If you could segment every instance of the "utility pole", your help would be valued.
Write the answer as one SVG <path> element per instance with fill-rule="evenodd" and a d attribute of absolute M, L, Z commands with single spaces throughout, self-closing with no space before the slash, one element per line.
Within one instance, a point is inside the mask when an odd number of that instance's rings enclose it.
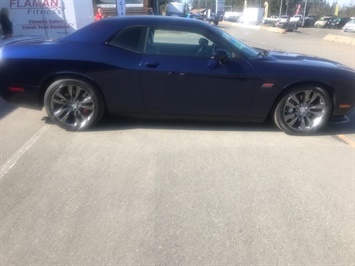
<path fill-rule="evenodd" d="M 280 6 L 279 17 L 280 20 L 282 13 L 282 8 L 283 0 L 281 0 Z"/>
<path fill-rule="evenodd" d="M 303 28 L 304 24 L 306 15 L 307 1 L 308 0 L 305 0 L 304 12 L 302 26 Z"/>
<path fill-rule="evenodd" d="M 289 4 L 289 0 L 287 0 L 286 3 L 286 14 L 288 17 L 288 10 Z"/>

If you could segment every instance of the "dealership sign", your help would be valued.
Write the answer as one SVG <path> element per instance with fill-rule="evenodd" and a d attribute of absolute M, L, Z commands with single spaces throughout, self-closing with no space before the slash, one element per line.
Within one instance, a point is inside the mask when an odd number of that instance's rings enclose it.
<path fill-rule="evenodd" d="M 9 8 L 10 19 L 13 23 L 14 35 L 38 35 L 53 39 L 62 37 L 92 22 L 93 22 L 93 13 L 92 0 L 2 0 L 0 4 L 0 8 Z"/>

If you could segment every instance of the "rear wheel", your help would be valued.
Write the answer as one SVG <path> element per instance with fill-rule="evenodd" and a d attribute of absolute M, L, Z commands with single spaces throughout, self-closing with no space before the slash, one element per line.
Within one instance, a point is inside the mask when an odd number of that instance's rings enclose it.
<path fill-rule="evenodd" d="M 80 130 L 84 130 L 98 122 L 102 117 L 104 110 L 104 104 L 100 93 L 90 84 L 84 81 L 75 79 L 60 79 L 51 84 L 45 93 L 44 100 L 45 109 L 52 122 L 67 130 L 71 130 L 75 131 Z"/>
<path fill-rule="evenodd" d="M 318 130 L 327 123 L 332 109 L 332 103 L 329 95 L 326 90 L 319 87 L 309 86 L 305 86 L 303 87 L 299 87 L 292 90 L 285 94 L 278 103 L 274 111 L 273 117 L 276 125 L 287 134 L 296 135 L 308 135 Z"/>

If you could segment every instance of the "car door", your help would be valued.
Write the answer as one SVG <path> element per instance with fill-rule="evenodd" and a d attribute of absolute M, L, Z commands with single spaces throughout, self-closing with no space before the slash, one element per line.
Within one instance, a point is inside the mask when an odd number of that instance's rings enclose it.
<path fill-rule="evenodd" d="M 253 70 L 246 59 L 236 58 L 223 65 L 212 59 L 211 56 L 220 44 L 197 32 L 172 28 L 157 27 L 149 29 L 146 51 L 142 57 L 140 68 L 141 85 L 148 113 L 162 114 L 212 116 L 228 116 L 239 117 L 246 116 L 252 98 L 254 87 Z M 205 51 L 202 50 L 205 45 Z"/>
<path fill-rule="evenodd" d="M 139 66 L 141 62 L 141 58 L 146 34 L 146 28 L 138 26 L 130 26 L 120 31 L 109 40 L 106 43 L 94 56 L 99 58 L 105 61 L 104 69 L 99 68 L 95 69 L 92 75 L 103 91 L 107 108 L 112 113 L 145 113 L 146 109 L 140 84 Z"/>

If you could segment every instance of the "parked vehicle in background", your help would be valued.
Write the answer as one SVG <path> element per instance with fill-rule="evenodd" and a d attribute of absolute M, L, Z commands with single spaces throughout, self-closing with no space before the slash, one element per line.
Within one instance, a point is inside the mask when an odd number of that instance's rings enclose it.
<path fill-rule="evenodd" d="M 287 31 L 296 31 L 298 27 L 296 22 L 292 22 L 290 21 L 290 17 L 286 15 L 283 15 L 278 22 L 276 22 L 275 26 L 285 29 Z"/>
<path fill-rule="evenodd" d="M 294 16 L 290 18 L 290 22 L 295 23 L 296 23 L 296 24 L 298 27 L 302 26 L 303 22 L 303 16 L 301 15 L 294 15 Z"/>
<path fill-rule="evenodd" d="M 319 28 L 327 28 L 330 23 L 331 20 L 337 17 L 335 16 L 325 16 L 321 18 L 315 22 L 314 27 Z"/>
<path fill-rule="evenodd" d="M 289 22 L 290 17 L 286 15 L 282 15 L 280 18 L 279 23 L 284 23 Z"/>
<path fill-rule="evenodd" d="M 346 18 L 335 18 L 330 20 L 327 26 L 328 28 L 339 29 L 343 28 L 344 27 L 346 23 L 350 21 L 350 18 L 348 17 Z"/>
<path fill-rule="evenodd" d="M 347 22 L 343 28 L 344 32 L 355 32 L 355 18 L 353 17 L 352 17 L 349 22 Z"/>
<path fill-rule="evenodd" d="M 212 13 L 209 17 L 206 18 L 206 22 L 207 21 L 211 24 L 216 26 L 220 23 L 218 22 L 222 20 L 220 16 L 217 14 Z"/>
<path fill-rule="evenodd" d="M 205 9 L 192 9 L 189 14 L 188 17 L 190 18 L 197 19 L 201 20 L 206 21 L 213 25 L 218 25 L 221 18 L 217 15 L 213 13 L 210 14 L 210 9 L 209 9 L 203 8 Z"/>
<path fill-rule="evenodd" d="M 228 18 L 224 18 L 225 21 L 234 22 L 238 22 L 240 16 L 229 16 Z"/>
<path fill-rule="evenodd" d="M 277 16 L 271 16 L 268 18 L 264 18 L 262 22 L 263 24 L 275 26 L 275 24 L 281 19 Z"/>
<path fill-rule="evenodd" d="M 189 13 L 189 9 L 187 4 L 185 3 L 176 2 L 172 2 L 167 5 L 166 14 L 166 16 L 174 16 L 183 17 L 187 17 L 188 13 Z"/>
<path fill-rule="evenodd" d="M 303 27 L 314 27 L 315 22 L 318 20 L 318 16 L 314 14 L 308 14 L 304 19 Z"/>
<path fill-rule="evenodd" d="M 242 14 L 241 12 L 237 12 L 227 11 L 229 12 L 225 12 L 223 18 L 226 21 L 233 22 L 237 22 L 239 18 Z"/>

